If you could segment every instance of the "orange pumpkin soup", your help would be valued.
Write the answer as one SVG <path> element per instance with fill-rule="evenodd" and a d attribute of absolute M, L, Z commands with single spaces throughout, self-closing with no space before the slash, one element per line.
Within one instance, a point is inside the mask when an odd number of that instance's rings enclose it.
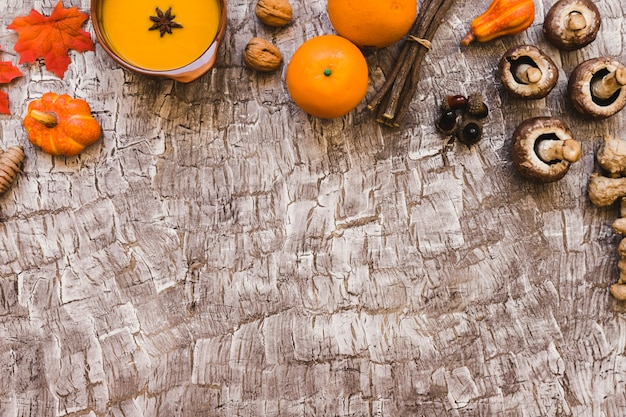
<path fill-rule="evenodd" d="M 189 64 L 198 58 L 205 52 L 216 37 L 220 20 L 221 7 L 219 0 L 101 0 L 98 22 L 102 29 L 103 36 L 107 38 L 110 48 L 123 59 L 134 66 L 148 70 L 159 71 L 173 70 Z"/>

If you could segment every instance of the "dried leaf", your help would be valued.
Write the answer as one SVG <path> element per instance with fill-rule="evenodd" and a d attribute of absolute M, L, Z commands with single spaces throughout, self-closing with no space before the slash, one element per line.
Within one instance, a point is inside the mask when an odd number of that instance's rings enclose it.
<path fill-rule="evenodd" d="M 39 58 L 43 58 L 47 69 L 62 78 L 71 61 L 68 54 L 70 49 L 82 52 L 94 50 L 94 44 L 89 33 L 80 28 L 87 20 L 89 15 L 79 11 L 77 7 L 65 9 L 60 0 L 49 17 L 44 16 L 36 10 L 31 10 L 29 15 L 15 18 L 8 28 L 18 32 L 18 39 L 14 48 L 20 55 L 20 63 L 33 63 Z"/>

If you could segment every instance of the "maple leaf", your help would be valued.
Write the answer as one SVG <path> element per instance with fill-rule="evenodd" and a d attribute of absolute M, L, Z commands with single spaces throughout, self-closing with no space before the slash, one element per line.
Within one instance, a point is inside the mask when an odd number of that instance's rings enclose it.
<path fill-rule="evenodd" d="M 20 63 L 33 63 L 39 58 L 43 58 L 47 69 L 62 78 L 71 61 L 68 54 L 70 49 L 82 52 L 94 50 L 94 44 L 89 33 L 81 28 L 89 16 L 85 13 L 80 12 L 77 7 L 65 9 L 60 0 L 49 17 L 44 16 L 33 8 L 29 15 L 16 17 L 7 28 L 18 31 L 18 40 L 13 48 L 20 54 Z"/>
<path fill-rule="evenodd" d="M 14 66 L 11 62 L 2 61 L 0 64 L 0 83 L 7 83 L 16 78 L 22 76 L 22 74 L 18 68 Z M 9 115 L 11 114 L 8 105 L 8 95 L 4 91 L 0 91 L 0 113 Z"/>

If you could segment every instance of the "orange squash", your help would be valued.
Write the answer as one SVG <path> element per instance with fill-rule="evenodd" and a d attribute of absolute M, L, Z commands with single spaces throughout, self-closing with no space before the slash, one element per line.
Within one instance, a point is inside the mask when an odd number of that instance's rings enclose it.
<path fill-rule="evenodd" d="M 92 116 L 90 106 L 85 100 L 73 98 L 66 94 L 59 95 L 52 92 L 47 92 L 40 99 L 29 102 L 27 114 L 23 120 L 23 124 L 27 132 L 29 141 L 33 144 L 40 147 L 44 152 L 54 155 L 73 156 L 82 152 L 85 148 L 98 140 L 101 135 L 101 128 L 97 120 Z"/>
<path fill-rule="evenodd" d="M 475 40 L 479 42 L 486 42 L 505 35 L 521 33 L 525 30 L 533 23 L 535 14 L 534 0 L 493 0 L 487 10 L 472 21 L 470 29 L 461 42 L 462 45 L 467 46 Z"/>

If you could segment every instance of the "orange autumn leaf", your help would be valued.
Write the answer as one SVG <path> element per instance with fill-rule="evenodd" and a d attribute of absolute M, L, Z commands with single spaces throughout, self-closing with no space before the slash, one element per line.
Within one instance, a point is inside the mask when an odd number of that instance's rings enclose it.
<path fill-rule="evenodd" d="M 16 78 L 17 78 L 23 75 L 18 68 L 14 66 L 11 62 L 2 61 L 0 64 L 0 83 L 7 83 Z M 0 91 L 0 113 L 9 115 L 11 114 L 8 105 L 8 96 L 4 91 Z"/>
<path fill-rule="evenodd" d="M 31 10 L 29 15 L 15 18 L 8 28 L 18 32 L 18 40 L 13 48 L 20 54 L 20 63 L 33 63 L 39 58 L 43 58 L 47 69 L 62 78 L 71 61 L 68 55 L 70 49 L 82 52 L 94 50 L 94 44 L 89 33 L 80 28 L 88 18 L 88 14 L 80 12 L 77 7 L 65 9 L 60 0 L 49 17 L 44 16 L 36 10 Z"/>

